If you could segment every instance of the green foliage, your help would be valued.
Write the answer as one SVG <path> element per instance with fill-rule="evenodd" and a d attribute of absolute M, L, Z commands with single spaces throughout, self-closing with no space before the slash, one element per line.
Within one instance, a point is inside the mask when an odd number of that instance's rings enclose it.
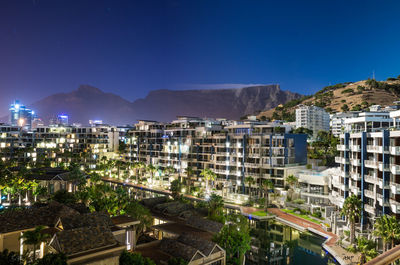
<path fill-rule="evenodd" d="M 171 182 L 171 184 L 170 189 L 172 193 L 172 197 L 175 199 L 179 198 L 180 196 L 183 185 L 181 181 L 179 180 L 175 180 Z"/>
<path fill-rule="evenodd" d="M 320 219 L 322 218 L 322 213 L 320 211 L 316 211 L 311 215 L 313 216 Z"/>
<path fill-rule="evenodd" d="M 341 110 L 344 112 L 350 111 L 349 110 L 349 108 L 347 104 L 345 104 L 341 106 Z"/>
<path fill-rule="evenodd" d="M 361 200 L 354 194 L 350 196 L 345 199 L 341 213 L 342 215 L 346 216 L 350 223 L 350 243 L 352 244 L 354 243 L 355 231 L 355 223 L 357 218 L 360 217 L 362 209 L 361 206 Z"/>
<path fill-rule="evenodd" d="M 168 260 L 168 265 L 185 265 L 189 263 L 187 262 L 183 259 L 179 257 L 174 257 Z"/>
<path fill-rule="evenodd" d="M 72 204 L 77 202 L 77 199 L 74 194 L 63 189 L 61 189 L 56 192 L 55 192 L 51 198 L 54 201 L 64 204 Z"/>
<path fill-rule="evenodd" d="M 149 227 L 153 224 L 153 218 L 149 209 L 146 208 L 142 205 L 136 201 L 130 201 L 127 205 L 125 209 L 126 214 L 139 221 L 140 221 L 140 224 L 136 225 L 136 232 L 137 238 Z"/>
<path fill-rule="evenodd" d="M 5 251 L 0 252 L 0 265 L 21 265 L 22 263 L 20 259 L 20 255 L 17 253 L 13 252 L 9 252 L 8 249 L 3 250 Z"/>
<path fill-rule="evenodd" d="M 338 155 L 337 146 L 339 143 L 339 138 L 335 137 L 332 133 L 323 131 L 319 131 L 314 142 L 312 142 L 308 149 L 308 157 L 311 159 L 319 159 L 323 161 L 321 165 L 330 166 L 335 165 L 334 157 Z"/>
<path fill-rule="evenodd" d="M 220 196 L 213 193 L 208 201 L 208 217 L 211 221 L 212 220 L 223 223 L 225 222 L 225 218 L 223 214 L 224 204 L 223 198 Z"/>
<path fill-rule="evenodd" d="M 293 131 L 294 134 L 307 134 L 308 137 L 311 137 L 313 135 L 313 131 L 307 128 L 301 127 L 299 127 L 294 130 Z"/>
<path fill-rule="evenodd" d="M 361 94 L 365 89 L 365 87 L 360 85 L 358 85 L 357 88 L 356 87 L 358 93 Z"/>
<path fill-rule="evenodd" d="M 396 81 L 397 79 L 393 77 L 389 77 L 388 76 L 387 81 Z"/>
<path fill-rule="evenodd" d="M 380 236 L 383 240 L 385 245 L 387 244 L 386 243 L 390 242 L 392 247 L 393 247 L 398 243 L 400 242 L 400 224 L 398 220 L 397 220 L 395 216 L 384 215 L 376 219 L 376 221 L 374 225 L 374 230 L 373 232 L 375 236 Z"/>
<path fill-rule="evenodd" d="M 125 250 L 121 253 L 119 260 L 119 264 L 122 265 L 155 265 L 154 261 L 148 258 L 143 257 L 140 253 L 131 253 Z"/>
<path fill-rule="evenodd" d="M 348 93 L 354 94 L 354 90 L 350 88 L 346 89 L 345 89 L 340 93 L 343 94 L 350 94 Z"/>
<path fill-rule="evenodd" d="M 218 234 L 214 235 L 213 240 L 223 248 L 226 250 L 226 260 L 227 264 L 236 264 L 238 265 L 243 263 L 243 259 L 245 254 L 250 248 L 251 238 L 247 219 L 241 215 L 230 215 L 228 219 L 228 224 L 226 224 Z"/>
<path fill-rule="evenodd" d="M 310 170 L 311 168 L 312 170 L 312 165 L 311 164 L 307 164 L 306 167 L 306 169 Z"/>
<path fill-rule="evenodd" d="M 50 237 L 50 236 L 51 235 L 42 233 L 42 231 L 44 228 L 44 226 L 39 226 L 34 229 L 35 230 L 30 230 L 23 232 L 20 238 L 23 239 L 23 242 L 28 245 L 32 246 L 33 250 L 32 248 L 33 253 L 36 253 L 36 250 L 42 242 L 46 242 Z M 36 259 L 36 255 L 32 255 L 33 259 L 34 263 Z"/>
<path fill-rule="evenodd" d="M 342 98 L 341 103 L 345 103 L 346 101 L 347 100 L 343 99 Z"/>
<path fill-rule="evenodd" d="M 45 255 L 44 255 L 42 259 L 37 260 L 33 265 L 67 265 L 67 257 L 65 254 L 61 253 L 54 254 L 50 253 Z"/>
<path fill-rule="evenodd" d="M 360 104 L 356 104 L 358 105 L 353 106 L 351 110 L 354 111 L 361 111 L 362 109 L 361 105 Z"/>

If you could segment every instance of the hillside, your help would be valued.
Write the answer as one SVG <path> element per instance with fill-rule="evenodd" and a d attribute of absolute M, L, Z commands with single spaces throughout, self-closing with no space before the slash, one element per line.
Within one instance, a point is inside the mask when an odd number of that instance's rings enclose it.
<path fill-rule="evenodd" d="M 300 99 L 296 99 L 287 103 L 266 111 L 260 112 L 257 116 L 261 119 L 269 118 L 272 119 L 281 119 L 290 121 L 294 121 L 295 117 L 295 109 L 299 104 L 314 105 L 322 107 L 330 113 L 352 110 L 356 111 L 366 109 L 372 105 L 376 105 L 377 104 L 383 106 L 393 105 L 393 102 L 399 100 L 400 96 L 400 76 L 397 78 L 389 78 L 385 81 L 377 81 L 373 79 L 366 80 L 355 82 L 344 83 L 326 87 L 311 96 L 305 96 Z"/>

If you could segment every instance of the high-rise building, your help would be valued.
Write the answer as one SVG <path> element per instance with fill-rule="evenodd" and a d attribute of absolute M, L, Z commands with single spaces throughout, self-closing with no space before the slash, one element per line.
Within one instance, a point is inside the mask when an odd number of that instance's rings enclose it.
<path fill-rule="evenodd" d="M 351 118 L 357 117 L 359 113 L 359 112 L 352 111 L 350 112 L 341 112 L 330 115 L 330 127 L 331 131 L 334 136 L 338 137 L 341 135 L 340 134 L 344 133 L 346 128 L 345 121 Z"/>
<path fill-rule="evenodd" d="M 67 126 L 68 124 L 68 119 L 69 119 L 68 115 L 64 114 L 59 114 L 57 117 L 57 121 L 59 125 Z"/>
<path fill-rule="evenodd" d="M 371 118 L 373 122 L 366 120 L 368 116 L 361 116 L 360 125 L 365 124 L 352 132 L 347 132 L 340 135 L 340 144 L 336 147 L 340 155 L 334 159 L 340 166 L 340 171 L 332 177 L 331 186 L 331 202 L 341 208 L 346 198 L 354 194 L 360 198 L 362 202 L 362 210 L 361 221 L 365 227 L 372 228 L 375 218 L 385 214 L 393 215 L 400 218 L 400 133 L 398 121 L 400 117 L 400 111 L 392 111 L 390 116 L 393 120 L 395 127 L 389 128 L 389 124 L 386 120 L 381 122 L 373 119 L 382 118 L 381 116 Z M 379 129 L 378 124 L 382 126 Z"/>
<path fill-rule="evenodd" d="M 314 136 L 320 131 L 329 131 L 330 127 L 330 117 L 328 113 L 322 108 L 315 106 L 300 105 L 296 110 L 296 128 L 303 127 L 312 130 Z"/>
<path fill-rule="evenodd" d="M 34 111 L 31 111 L 33 110 L 27 108 L 18 101 L 20 100 L 15 100 L 15 101 L 10 107 L 10 121 L 11 125 L 21 127 L 25 129 L 31 129 L 32 123 L 34 116 Z"/>

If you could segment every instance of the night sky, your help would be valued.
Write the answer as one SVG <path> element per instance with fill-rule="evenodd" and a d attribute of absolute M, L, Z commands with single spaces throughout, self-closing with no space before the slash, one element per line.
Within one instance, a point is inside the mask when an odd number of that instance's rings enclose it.
<path fill-rule="evenodd" d="M 400 1 L 365 0 L 269 1 L 200 0 L 160 1 L 144 0 L 140 1 L 64 0 L 1 0 L 0 8 L 0 114 L 4 114 L 13 98 L 19 98 L 27 104 L 53 93 L 73 91 L 80 84 L 91 84 L 105 91 L 118 94 L 129 100 L 145 96 L 150 90 L 237 87 L 247 84 L 262 84 L 279 83 L 283 89 L 308 94 L 316 91 L 324 86 L 340 82 L 361 80 L 370 77 L 374 70 L 377 79 L 400 75 Z"/>

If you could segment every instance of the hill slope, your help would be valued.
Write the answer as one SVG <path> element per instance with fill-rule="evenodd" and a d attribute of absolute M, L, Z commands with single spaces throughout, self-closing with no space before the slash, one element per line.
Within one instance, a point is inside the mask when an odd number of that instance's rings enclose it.
<path fill-rule="evenodd" d="M 248 87 L 236 89 L 204 90 L 181 90 L 177 91 L 167 90 L 158 90 L 150 92 L 146 98 L 131 102 L 111 93 L 106 93 L 97 88 L 87 85 L 81 85 L 78 89 L 69 93 L 54 94 L 34 103 L 29 106 L 47 123 L 52 116 L 62 113 L 69 115 L 71 122 L 78 122 L 86 125 L 89 119 L 100 119 L 109 124 L 133 124 L 139 119 L 145 119 L 163 121 L 171 121 L 179 115 L 219 118 L 238 119 L 243 115 L 250 114 L 266 109 L 272 108 L 302 96 L 298 94 L 280 90 L 279 85 L 269 85 Z"/>
<path fill-rule="evenodd" d="M 376 104 L 383 106 L 393 105 L 393 102 L 399 100 L 400 96 L 400 78 L 388 78 L 388 81 L 377 81 L 373 79 L 365 80 L 352 83 L 344 83 L 326 87 L 313 95 L 291 101 L 285 104 L 258 114 L 259 118 L 283 119 L 285 120 L 294 121 L 295 117 L 295 109 L 299 104 L 314 105 L 325 108 L 328 112 L 332 113 L 350 110 L 362 110 Z"/>

